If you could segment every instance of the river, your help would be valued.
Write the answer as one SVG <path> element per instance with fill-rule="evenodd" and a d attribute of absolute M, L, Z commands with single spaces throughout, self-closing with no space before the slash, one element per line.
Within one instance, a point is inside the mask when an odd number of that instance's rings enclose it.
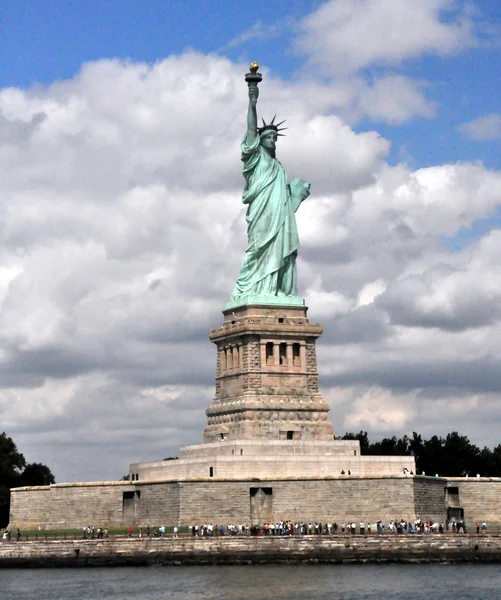
<path fill-rule="evenodd" d="M 0 569 L 0 598 L 12 600 L 101 600 L 125 600 L 129 599 L 142 600 L 321 600 L 428 600 L 438 598 L 442 600 L 499 600 L 501 596 L 501 567 L 497 565 L 389 565 L 308 565 L 294 566 L 284 565 L 188 567 L 137 567 L 54 569 Z"/>

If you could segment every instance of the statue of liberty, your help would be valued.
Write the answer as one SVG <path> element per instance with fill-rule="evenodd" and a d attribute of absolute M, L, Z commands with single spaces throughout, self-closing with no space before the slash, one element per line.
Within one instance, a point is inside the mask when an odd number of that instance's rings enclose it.
<path fill-rule="evenodd" d="M 253 62 L 246 77 L 249 88 L 249 100 L 246 132 L 241 146 L 245 184 L 242 202 L 247 205 L 246 219 L 248 227 L 248 243 L 234 290 L 226 309 L 249 303 L 276 304 L 303 304 L 302 300 L 297 298 L 296 261 L 299 244 L 295 213 L 303 200 L 308 197 L 310 184 L 295 178 L 288 184 L 286 172 L 276 157 L 276 145 L 282 123 L 275 124 L 275 118 L 267 125 L 263 119 L 263 125 L 259 128 L 256 107 L 259 94 L 258 84 L 262 78 L 257 72 L 258 64 Z"/>

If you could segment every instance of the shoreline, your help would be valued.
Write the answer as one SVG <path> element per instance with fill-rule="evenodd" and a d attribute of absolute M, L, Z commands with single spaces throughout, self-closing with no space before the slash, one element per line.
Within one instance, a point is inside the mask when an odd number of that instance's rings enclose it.
<path fill-rule="evenodd" d="M 437 534 L 422 536 L 329 536 L 252 537 L 170 538 L 111 538 L 103 540 L 62 540 L 5 542 L 0 545 L 0 568 L 91 567 L 148 566 L 155 565 L 178 566 L 277 564 L 431 563 L 501 563 L 501 535 L 463 535 L 445 536 Z"/>

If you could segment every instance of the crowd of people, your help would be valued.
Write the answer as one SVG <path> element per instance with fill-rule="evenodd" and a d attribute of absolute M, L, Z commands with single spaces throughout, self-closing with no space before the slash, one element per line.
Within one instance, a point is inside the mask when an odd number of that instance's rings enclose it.
<path fill-rule="evenodd" d="M 351 520 L 343 522 L 339 525 L 335 522 L 295 522 L 288 520 L 283 520 L 276 522 L 267 522 L 262 525 L 254 525 L 250 526 L 243 524 L 214 525 L 209 522 L 202 525 L 192 525 L 189 529 L 193 537 L 235 535 L 262 535 L 266 536 L 289 535 L 340 535 L 395 534 L 399 535 L 406 534 L 426 534 L 437 533 L 441 534 L 448 530 L 456 533 L 467 533 L 466 524 L 462 521 L 451 521 L 447 526 L 442 522 L 424 521 L 418 518 L 413 521 L 402 519 L 390 520 L 386 525 L 380 520 L 373 522 L 367 522 L 362 521 L 358 524 Z M 486 530 L 486 524 L 484 520 L 481 526 L 477 523 L 477 532 Z"/>
<path fill-rule="evenodd" d="M 12 534 L 10 530 L 6 528 L 3 533 L 2 538 L 5 541 L 11 541 L 12 537 Z M 19 528 L 17 528 L 16 537 L 16 541 L 20 541 L 22 536 Z"/>
<path fill-rule="evenodd" d="M 191 525 L 188 529 L 192 537 L 251 535 L 256 536 L 311 535 L 367 535 L 374 534 L 378 535 L 387 534 L 430 534 L 435 533 L 442 534 L 447 531 L 454 533 L 469 533 L 465 521 L 452 521 L 445 525 L 441 522 L 424 521 L 418 517 L 416 520 L 394 519 L 389 521 L 386 525 L 380 520 L 357 523 L 351 520 L 339 523 L 335 522 L 294 522 L 290 520 L 282 520 L 275 522 L 266 522 L 262 525 L 230 524 L 220 525 L 209 523 Z M 167 530 L 166 526 L 152 527 L 148 525 L 134 531 L 131 525 L 127 528 L 129 537 L 134 534 L 140 537 L 165 537 Z M 103 539 L 109 537 L 107 528 L 96 528 L 90 526 L 83 529 L 83 539 Z M 487 532 L 486 520 L 476 523 L 476 533 Z M 173 537 L 179 537 L 179 526 L 174 526 L 172 530 Z"/>
<path fill-rule="evenodd" d="M 207 523 L 200 525 L 191 525 L 188 529 L 192 537 L 221 536 L 282 536 L 293 535 L 297 536 L 308 535 L 373 535 L 392 534 L 396 535 L 411 534 L 441 534 L 448 532 L 465 534 L 469 531 L 464 521 L 451 521 L 446 525 L 442 522 L 424 521 L 419 518 L 413 521 L 402 519 L 392 519 L 385 525 L 381 520 L 355 523 L 354 521 L 326 523 L 283 520 L 275 522 L 266 522 L 262 525 L 256 524 L 250 526 L 242 523 L 237 525 L 232 524 L 218 525 Z M 165 525 L 153 528 L 148 525 L 134 530 L 131 525 L 127 529 L 128 535 L 141 537 L 166 537 L 167 529 Z M 108 528 L 83 527 L 83 539 L 107 539 L 109 535 Z M 486 533 L 488 523 L 484 520 L 475 524 L 476 534 Z M 6 528 L 2 534 L 3 541 L 11 541 L 12 533 Z M 171 535 L 177 539 L 179 535 L 179 526 L 173 526 Z M 16 537 L 17 542 L 21 540 L 21 532 L 17 528 Z"/>
<path fill-rule="evenodd" d="M 166 529 L 165 525 L 158 527 L 153 527 L 153 531 L 148 524 L 145 528 L 141 527 L 139 528 L 138 537 L 166 537 Z M 178 527 L 174 525 L 173 531 L 174 537 L 178 537 Z"/>
<path fill-rule="evenodd" d="M 83 539 L 104 539 L 109 537 L 108 529 L 99 527 L 97 529 L 93 526 L 83 527 Z"/>

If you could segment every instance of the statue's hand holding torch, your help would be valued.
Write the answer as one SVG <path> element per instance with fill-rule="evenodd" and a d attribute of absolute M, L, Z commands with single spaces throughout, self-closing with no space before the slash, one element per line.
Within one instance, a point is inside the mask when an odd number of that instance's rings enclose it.
<path fill-rule="evenodd" d="M 262 75 L 256 71 L 259 69 L 259 64 L 256 62 L 251 63 L 249 68 L 250 72 L 246 74 L 245 79 L 247 81 L 249 90 L 249 99 L 252 106 L 256 106 L 259 94 L 259 90 L 258 85 L 262 80 Z"/>

